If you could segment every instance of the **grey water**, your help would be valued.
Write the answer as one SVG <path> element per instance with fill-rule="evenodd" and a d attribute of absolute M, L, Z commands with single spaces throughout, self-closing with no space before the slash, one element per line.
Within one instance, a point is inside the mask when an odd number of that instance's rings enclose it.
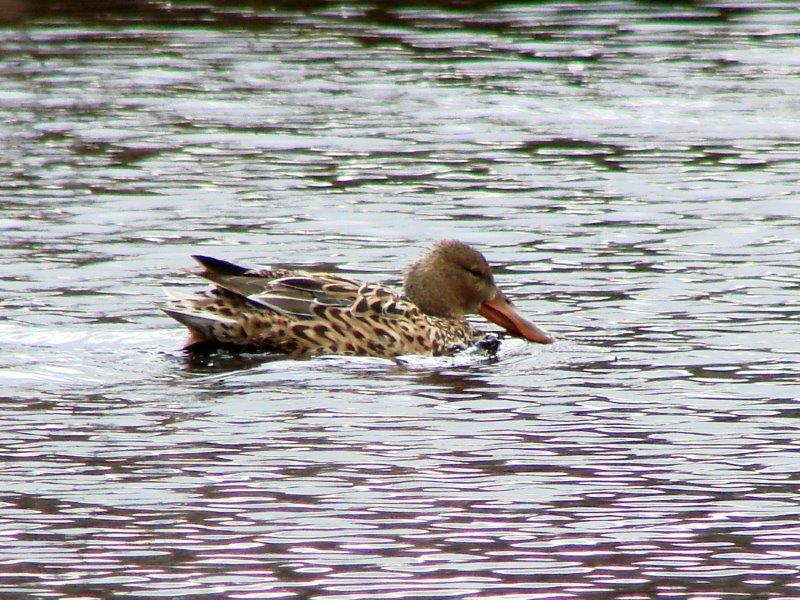
<path fill-rule="evenodd" d="M 791 2 L 603 3 L 180 3 L 5 3 L 0 39 L 0 598 L 630 598 L 787 598 L 800 596 L 800 168 L 800 8 Z M 246 263 L 328 266 L 362 279 L 399 285 L 403 265 L 438 238 L 459 238 L 480 248 L 495 267 L 497 280 L 526 315 L 560 337 L 552 347 L 506 340 L 497 361 L 288 360 L 255 354 L 190 357 L 180 351 L 185 332 L 158 309 L 164 287 L 190 292 L 203 287 L 187 270 L 194 252 Z"/>

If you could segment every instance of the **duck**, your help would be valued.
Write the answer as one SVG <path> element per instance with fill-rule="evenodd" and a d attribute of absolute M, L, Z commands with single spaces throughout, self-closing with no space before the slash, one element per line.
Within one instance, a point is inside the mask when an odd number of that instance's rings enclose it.
<path fill-rule="evenodd" d="M 501 327 L 510 335 L 541 344 L 552 344 L 553 336 L 526 319 L 496 284 L 490 267 L 483 254 L 466 243 L 456 240 L 439 240 L 405 268 L 403 294 L 382 285 L 363 282 L 339 274 L 270 267 L 249 268 L 209 256 L 192 255 L 202 269 L 195 274 L 211 282 L 211 287 L 200 295 L 182 296 L 167 293 L 171 302 L 161 310 L 189 329 L 189 337 L 184 347 L 188 351 L 210 350 L 219 347 L 281 353 L 297 358 L 325 355 L 347 355 L 392 358 L 404 355 L 444 356 L 451 355 L 479 342 L 487 334 L 466 321 L 466 315 L 478 314 Z"/>

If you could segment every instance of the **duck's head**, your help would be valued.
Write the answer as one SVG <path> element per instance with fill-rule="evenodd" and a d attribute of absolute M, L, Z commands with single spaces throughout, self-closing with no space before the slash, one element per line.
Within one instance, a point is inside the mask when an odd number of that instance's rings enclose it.
<path fill-rule="evenodd" d="M 428 315 L 447 318 L 463 318 L 465 314 L 479 313 L 487 319 L 501 326 L 513 335 L 544 344 L 553 343 L 553 337 L 523 317 L 514 307 L 508 299 L 496 286 L 490 267 L 482 254 L 465 243 L 453 240 L 444 240 L 436 243 L 408 267 L 405 274 L 404 287 L 405 295 Z"/>

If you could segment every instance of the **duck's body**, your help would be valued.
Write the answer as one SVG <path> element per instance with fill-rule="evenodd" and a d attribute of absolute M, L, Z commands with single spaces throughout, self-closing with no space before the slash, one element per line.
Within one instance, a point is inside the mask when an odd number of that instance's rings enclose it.
<path fill-rule="evenodd" d="M 406 296 L 402 296 L 381 285 L 364 283 L 335 274 L 271 268 L 249 269 L 220 260 L 202 256 L 194 257 L 205 269 L 198 274 L 214 283 L 213 287 L 203 295 L 173 300 L 165 312 L 189 328 L 190 334 L 187 349 L 211 345 L 229 345 L 288 354 L 295 357 L 331 354 L 392 357 L 409 354 L 432 355 L 450 354 L 477 342 L 484 334 L 469 324 L 464 317 L 465 312 L 478 312 L 517 335 L 542 343 L 550 343 L 552 338 L 519 316 L 495 286 L 488 266 L 480 253 L 460 242 L 445 241 L 439 243 L 408 268 L 405 282 Z"/>

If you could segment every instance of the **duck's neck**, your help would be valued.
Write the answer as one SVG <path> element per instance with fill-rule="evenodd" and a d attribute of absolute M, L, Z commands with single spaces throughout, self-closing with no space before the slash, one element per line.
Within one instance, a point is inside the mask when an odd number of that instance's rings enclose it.
<path fill-rule="evenodd" d="M 406 271 L 404 283 L 404 294 L 427 315 L 445 318 L 458 319 L 464 319 L 464 311 L 455 290 L 449 285 L 445 272 L 435 261 L 420 259 L 411 264 Z"/>

